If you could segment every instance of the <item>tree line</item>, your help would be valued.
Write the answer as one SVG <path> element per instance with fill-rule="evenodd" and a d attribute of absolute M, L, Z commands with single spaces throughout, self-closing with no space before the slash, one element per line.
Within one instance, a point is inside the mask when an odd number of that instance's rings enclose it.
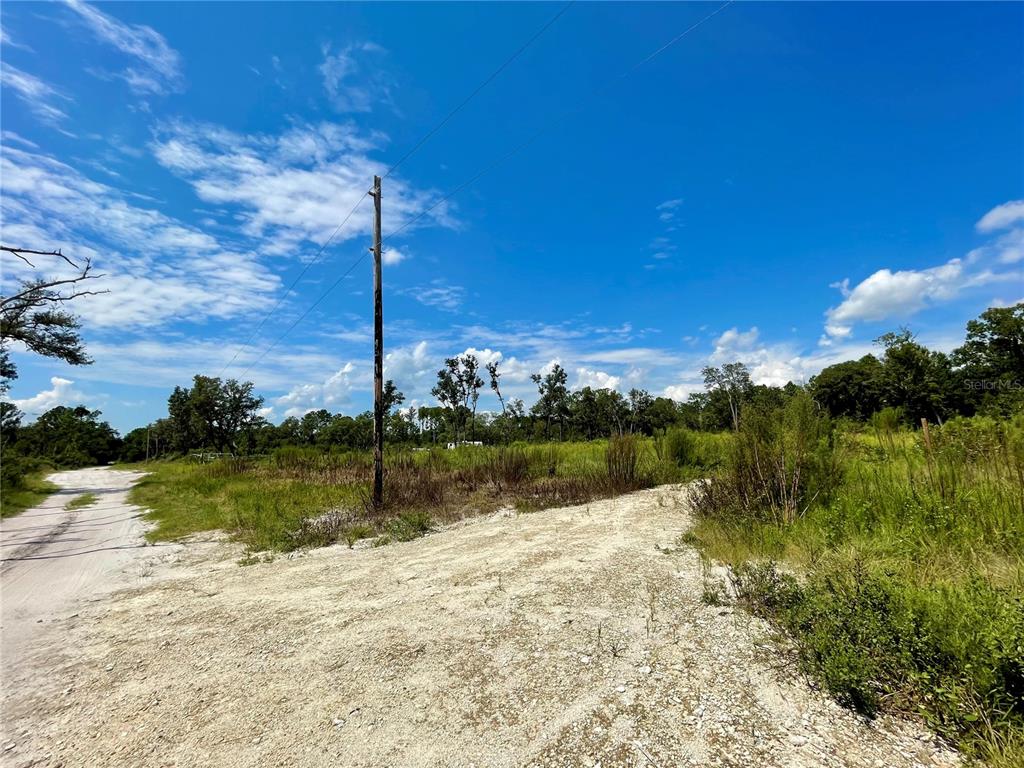
<path fill-rule="evenodd" d="M 833 417 L 864 421 L 884 409 L 911 426 L 924 418 L 936 424 L 956 415 L 987 414 L 1004 417 L 1024 410 L 1024 302 L 1011 307 L 989 309 L 967 324 L 965 343 L 948 355 L 925 347 L 906 329 L 882 335 L 877 341 L 880 353 L 828 366 L 802 386 L 791 382 L 781 387 L 753 383 L 749 369 L 741 362 L 703 368 L 704 389 L 680 403 L 635 387 L 626 393 L 589 387 L 570 391 L 566 370 L 559 365 L 531 377 L 538 395 L 528 409 L 521 399 L 504 396 L 500 363 L 482 364 L 471 354 L 449 358 L 438 372 L 433 392 L 438 405 L 402 408 L 406 398 L 392 380 L 384 384 L 387 442 L 421 447 L 464 441 L 507 443 L 518 441 L 587 440 L 623 434 L 654 435 L 676 425 L 704 431 L 736 430 L 743 407 L 779 408 L 798 392 L 806 391 L 818 408 Z M 237 454 L 264 454 L 286 445 L 359 450 L 372 446 L 373 422 L 371 410 L 350 416 L 319 409 L 272 425 L 261 413 L 265 401 L 250 383 L 196 375 L 190 387 L 175 387 L 168 399 L 167 416 L 120 437 L 94 410 L 58 406 L 26 426 L 11 402 L 1 402 L 4 477 L 10 480 L 25 457 L 43 459 L 59 466 L 79 466 L 121 459 L 130 461 L 202 451 Z M 477 401 L 486 387 L 497 397 L 501 411 L 479 412 Z"/>

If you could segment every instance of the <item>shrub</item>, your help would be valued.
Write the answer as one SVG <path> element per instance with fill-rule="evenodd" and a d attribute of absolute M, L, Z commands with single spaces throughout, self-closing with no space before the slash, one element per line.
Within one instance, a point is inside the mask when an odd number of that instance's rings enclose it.
<path fill-rule="evenodd" d="M 875 716 L 885 704 L 889 709 L 920 714 L 943 735 L 965 738 L 964 744 L 985 753 L 996 750 L 1024 726 L 1024 604 L 1020 596 L 976 578 L 960 585 L 927 590 L 896 574 L 871 571 L 859 560 L 849 569 L 836 562 L 813 572 L 804 585 L 777 570 L 774 564 L 744 564 L 732 571 L 737 596 L 757 612 L 790 632 L 802 669 L 815 676 L 842 703 L 868 716 Z"/>
<path fill-rule="evenodd" d="M 725 469 L 699 486 L 694 499 L 695 510 L 698 515 L 721 518 L 749 517 L 788 524 L 805 513 L 812 503 L 825 504 L 840 483 L 842 469 L 830 419 L 821 413 L 806 392 L 792 397 L 782 409 L 747 407 L 742 411 L 739 430 L 735 435 Z"/>

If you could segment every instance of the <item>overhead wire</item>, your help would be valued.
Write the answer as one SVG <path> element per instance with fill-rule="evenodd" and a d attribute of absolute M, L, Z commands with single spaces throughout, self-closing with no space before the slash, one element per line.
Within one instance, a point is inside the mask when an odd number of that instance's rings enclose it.
<path fill-rule="evenodd" d="M 382 179 L 386 179 L 400 166 L 417 152 L 475 97 L 492 82 L 569 10 L 576 0 L 570 0 L 563 7 L 507 58 L 465 98 L 454 107 L 445 117 L 423 136 L 383 174 Z M 224 373 L 245 349 L 249 347 L 269 318 L 277 311 L 311 267 L 319 262 L 326 249 L 370 193 L 364 192 L 353 207 L 319 248 L 313 259 L 307 261 L 278 301 L 263 317 L 249 336 L 219 372 L 218 377 Z M 242 377 L 274 347 L 326 297 L 326 293 L 319 297 L 282 336 L 269 347 L 243 372 Z M 328 289 L 327 294 L 342 281 L 367 256 L 364 252 Z"/>

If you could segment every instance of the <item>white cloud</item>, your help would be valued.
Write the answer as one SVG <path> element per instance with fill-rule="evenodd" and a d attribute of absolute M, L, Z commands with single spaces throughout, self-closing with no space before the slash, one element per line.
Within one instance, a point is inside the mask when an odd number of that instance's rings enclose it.
<path fill-rule="evenodd" d="M 308 412 L 322 408 L 335 411 L 351 402 L 351 394 L 354 388 L 352 377 L 355 367 L 350 361 L 321 383 L 300 385 L 291 389 L 288 393 L 274 400 L 274 409 L 282 408 L 284 417 L 301 416 Z"/>
<path fill-rule="evenodd" d="M 430 353 L 427 341 L 421 341 L 413 345 L 397 348 L 385 355 L 384 366 L 384 372 L 385 378 L 393 379 L 399 387 L 415 388 L 418 382 L 432 378 L 440 366 L 439 361 Z"/>
<path fill-rule="evenodd" d="M 751 349 L 759 338 L 759 329 L 755 326 L 744 332 L 739 331 L 735 326 L 720 335 L 714 342 L 714 350 L 711 356 L 712 361 L 723 362 L 735 359 L 742 353 Z"/>
<path fill-rule="evenodd" d="M 34 50 L 29 45 L 13 40 L 7 32 L 6 28 L 0 26 L 0 46 L 6 46 L 10 48 L 15 48 L 31 52 Z"/>
<path fill-rule="evenodd" d="M 183 319 L 229 318 L 268 308 L 280 280 L 260 263 L 255 254 L 234 249 L 210 235 L 152 209 L 135 206 L 124 192 L 92 180 L 50 156 L 7 146 L 0 160 L 0 234 L 4 242 L 42 249 L 59 248 L 77 262 L 92 257 L 97 273 L 105 276 L 89 287 L 110 293 L 76 299 L 75 311 L 86 319 L 88 327 L 128 329 L 162 324 Z M 13 260 L 5 267 L 11 277 L 29 277 L 28 267 Z M 62 274 L 58 264 L 38 264 L 48 274 Z"/>
<path fill-rule="evenodd" d="M 907 317 L 932 304 L 952 299 L 965 289 L 1011 278 L 1009 274 L 998 274 L 990 271 L 968 272 L 960 259 L 953 259 L 945 264 L 921 270 L 902 270 L 894 272 L 888 269 L 880 269 L 850 290 L 846 281 L 841 284 L 845 299 L 840 304 L 827 310 L 825 330 L 829 337 L 842 338 L 848 337 L 856 323 L 886 320 L 893 317 Z"/>
<path fill-rule="evenodd" d="M 38 119 L 48 125 L 55 126 L 69 116 L 53 103 L 59 100 L 72 101 L 69 97 L 38 78 L 13 66 L 5 61 L 0 70 L 0 85 L 16 93 Z"/>
<path fill-rule="evenodd" d="M 981 232 L 987 233 L 1007 228 L 1019 222 L 1024 220 L 1024 200 L 1013 200 L 1000 205 L 987 212 L 976 224 L 976 229 Z"/>
<path fill-rule="evenodd" d="M 27 416 L 34 417 L 60 405 L 80 405 L 87 399 L 85 395 L 74 389 L 74 381 L 55 376 L 50 379 L 51 388 L 40 392 L 31 397 L 23 399 L 11 399 L 12 403 Z"/>
<path fill-rule="evenodd" d="M 436 279 L 428 286 L 422 286 L 414 288 L 402 289 L 398 292 L 414 298 L 422 304 L 440 309 L 449 312 L 455 312 L 460 308 L 464 300 L 465 290 L 460 286 L 449 285 L 440 279 Z"/>
<path fill-rule="evenodd" d="M 334 233 L 343 217 L 363 201 L 374 175 L 384 175 L 385 167 L 367 155 L 377 147 L 380 136 L 364 137 L 354 126 L 329 123 L 296 126 L 282 135 L 238 134 L 214 125 L 177 123 L 164 125 L 153 148 L 157 162 L 191 183 L 198 197 L 209 204 L 241 206 L 239 215 L 245 235 L 262 240 L 265 253 L 290 254 L 305 243 L 322 244 Z M 409 224 L 425 211 L 436 195 L 432 190 L 415 190 L 396 176 L 390 176 L 384 193 L 388 204 L 383 206 L 383 229 L 385 235 Z M 372 225 L 371 207 L 364 204 L 335 235 L 334 243 L 370 236 Z M 435 224 L 453 226 L 446 203 L 441 204 L 418 220 L 416 226 Z"/>
<path fill-rule="evenodd" d="M 319 69 L 323 79 L 325 89 L 333 106 L 340 112 L 370 112 L 377 102 L 391 103 L 391 81 L 377 63 L 366 64 L 363 60 L 369 57 L 378 57 L 386 51 L 371 41 L 347 46 L 333 55 L 328 44 L 322 48 L 324 59 Z"/>
<path fill-rule="evenodd" d="M 127 24 L 80 0 L 65 0 L 69 8 L 77 14 L 98 39 L 133 59 L 133 64 L 118 75 L 137 94 L 161 94 L 182 89 L 184 80 L 181 70 L 181 57 L 167 42 L 163 36 L 148 26 Z"/>
<path fill-rule="evenodd" d="M 576 380 L 572 387 L 573 390 L 578 390 L 588 386 L 594 389 L 605 389 L 616 390 L 619 388 L 621 381 L 620 377 L 612 375 L 604 371 L 587 369 L 583 367 L 576 368 Z"/>
<path fill-rule="evenodd" d="M 386 266 L 393 266 L 397 265 L 408 258 L 408 254 L 404 253 L 397 248 L 391 247 L 383 249 L 381 256 L 382 263 Z"/>

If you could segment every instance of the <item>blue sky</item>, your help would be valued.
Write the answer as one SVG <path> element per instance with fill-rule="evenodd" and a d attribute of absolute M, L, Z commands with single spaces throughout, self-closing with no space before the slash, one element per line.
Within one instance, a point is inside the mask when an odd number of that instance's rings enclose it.
<path fill-rule="evenodd" d="M 681 399 L 700 388 L 700 367 L 743 359 L 762 382 L 804 381 L 826 365 L 870 352 L 877 334 L 907 323 L 926 343 L 948 350 L 961 341 L 965 322 L 988 306 L 1024 299 L 1024 4 L 733 4 L 628 76 L 615 80 L 718 4 L 575 4 L 384 183 L 384 232 L 408 226 L 385 244 L 386 369 L 413 403 L 424 403 L 444 357 L 470 350 L 503 362 L 508 393 L 533 402 L 529 374 L 562 363 L 572 386 L 642 387 Z M 109 293 L 77 303 L 94 366 L 75 367 L 14 351 L 21 374 L 9 395 L 31 416 L 57 404 L 86 403 L 124 430 L 164 415 L 168 391 L 199 373 L 253 379 L 274 421 L 315 408 L 358 413 L 371 405 L 371 270 L 367 258 L 277 345 L 270 348 L 369 245 L 372 207 L 367 200 L 290 292 L 288 288 L 369 185 L 562 8 L 561 4 L 73 4 L 4 3 L 2 19 L 2 242 L 93 259 Z M 441 205 L 434 202 L 543 128 L 539 138 Z M 5 287 L 21 273 L 5 263 Z"/>

